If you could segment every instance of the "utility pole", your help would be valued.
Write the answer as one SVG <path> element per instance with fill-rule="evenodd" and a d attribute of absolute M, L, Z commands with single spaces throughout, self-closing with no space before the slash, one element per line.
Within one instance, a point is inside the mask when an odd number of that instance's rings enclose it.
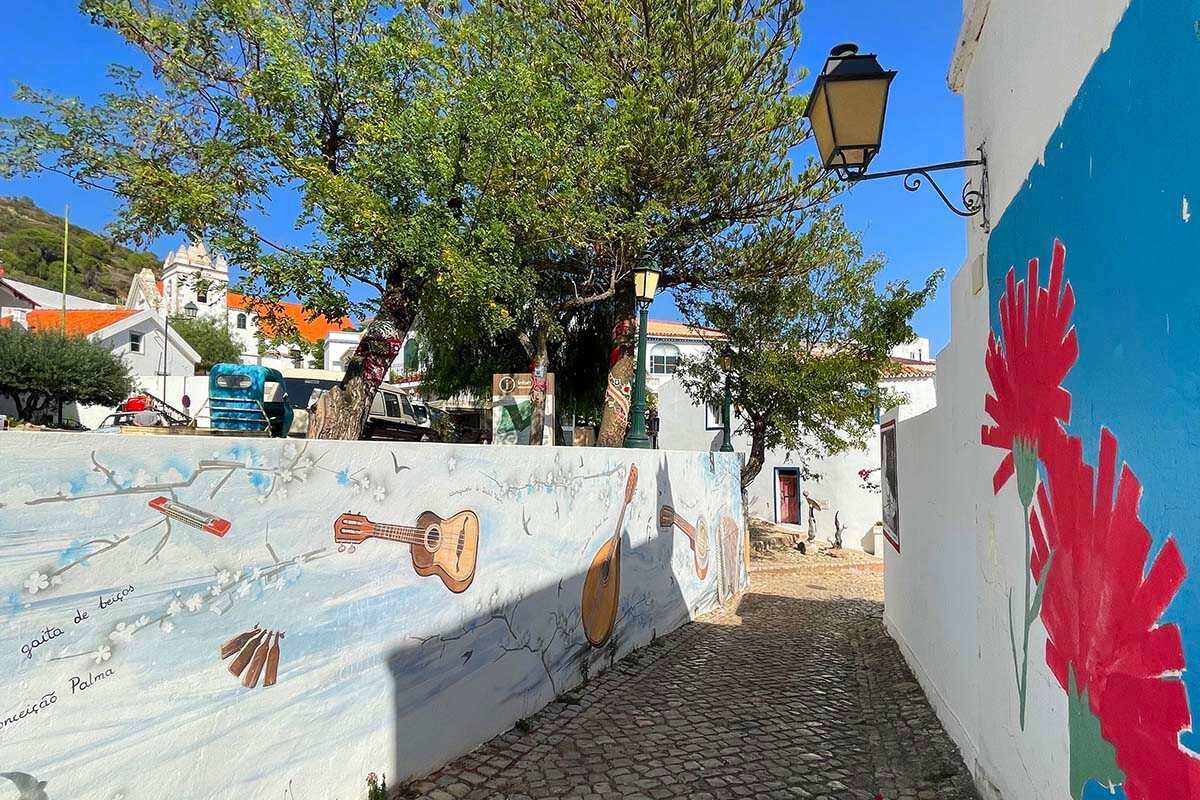
<path fill-rule="evenodd" d="M 67 266 L 68 250 L 69 228 L 69 205 L 66 205 L 64 213 L 64 231 L 63 254 L 62 285 L 61 333 L 66 336 L 67 311 Z"/>

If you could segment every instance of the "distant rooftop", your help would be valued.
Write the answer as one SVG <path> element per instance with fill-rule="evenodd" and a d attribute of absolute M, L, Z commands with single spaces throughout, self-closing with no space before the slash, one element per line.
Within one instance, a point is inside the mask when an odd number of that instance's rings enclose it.
<path fill-rule="evenodd" d="M 62 293 L 0 275 L 0 282 L 4 283 L 31 301 L 39 308 L 62 308 Z M 68 294 L 66 296 L 68 309 L 112 309 L 114 305 L 91 300 Z"/>

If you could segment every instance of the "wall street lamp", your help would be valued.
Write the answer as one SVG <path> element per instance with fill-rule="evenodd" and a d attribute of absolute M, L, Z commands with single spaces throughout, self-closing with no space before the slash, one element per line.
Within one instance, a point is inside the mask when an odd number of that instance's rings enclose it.
<path fill-rule="evenodd" d="M 986 231 L 989 226 L 986 210 L 987 173 L 983 147 L 979 147 L 980 159 L 964 160 L 884 172 L 867 173 L 868 166 L 881 149 L 889 88 L 897 72 L 884 70 L 874 54 L 860 55 L 855 44 L 840 44 L 833 48 L 814 86 L 804 113 L 815 136 L 823 167 L 849 183 L 879 178 L 902 177 L 904 188 L 912 193 L 920 188 L 924 180 L 930 184 L 950 210 L 963 217 L 982 215 L 982 226 Z M 975 166 L 982 167 L 981 189 L 974 189 L 970 181 L 964 186 L 961 197 L 962 207 L 956 206 L 931 176 L 930 172 Z"/>
<path fill-rule="evenodd" d="M 634 390 L 630 413 L 630 426 L 624 442 L 625 446 L 631 448 L 648 449 L 652 446 L 646 430 L 646 386 L 648 309 L 656 293 L 661 270 L 649 257 L 643 256 L 633 273 L 635 296 L 639 309 L 638 343 Z"/>

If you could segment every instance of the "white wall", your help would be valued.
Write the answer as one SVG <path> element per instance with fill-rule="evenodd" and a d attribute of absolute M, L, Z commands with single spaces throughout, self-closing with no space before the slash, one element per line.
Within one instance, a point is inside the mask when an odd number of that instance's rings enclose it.
<path fill-rule="evenodd" d="M 868 438 L 865 447 L 826 457 L 804 460 L 797 454 L 778 449 L 768 451 L 761 471 L 748 488 L 746 502 L 749 514 L 771 521 L 779 521 L 775 468 L 802 469 L 806 466 L 820 478 L 800 481 L 800 491 L 807 491 L 815 499 L 825 501 L 825 509 L 815 513 L 817 536 L 830 540 L 834 537 L 835 521 L 844 526 L 843 541 L 848 548 L 865 549 L 873 547 L 872 528 L 881 517 L 881 494 L 865 487 L 858 470 L 876 468 L 880 462 L 878 427 Z M 677 379 L 660 381 L 658 389 L 659 419 L 659 446 L 664 449 L 717 451 L 722 443 L 722 430 L 706 428 L 706 410 L 693 402 Z M 936 401 L 933 378 L 904 378 L 884 381 L 883 385 L 907 398 L 901 409 L 902 419 L 917 414 L 933 406 Z M 737 432 L 739 421 L 735 415 L 731 441 L 735 450 L 744 457 L 750 450 L 750 436 Z M 802 497 L 799 504 L 799 527 L 807 529 L 808 508 Z M 878 483 L 877 472 L 871 480 Z"/>
<path fill-rule="evenodd" d="M 120 355 L 129 366 L 134 375 L 162 373 L 163 369 L 163 346 L 165 340 L 161 320 L 148 319 L 102 339 L 96 339 L 116 354 Z M 196 362 L 192 361 L 180 348 L 177 333 L 171 333 L 168 351 L 166 372 L 170 375 L 190 375 L 194 373 Z M 140 353 L 131 351 L 131 333 L 140 333 L 142 336 Z"/>
<path fill-rule="evenodd" d="M 900 553 L 886 546 L 885 621 L 971 769 L 984 799 L 1035 800 L 1069 797 L 1065 698 L 1044 664 L 1045 630 L 1038 624 L 1031 629 L 1026 727 L 1021 730 L 1007 623 L 1008 592 L 1025 570 L 1021 542 L 1010 534 L 1023 528 L 1014 482 L 993 498 L 990 481 L 1000 455 L 980 444 L 980 426 L 984 422 L 983 399 L 990 385 L 983 365 L 991 305 L 999 298 L 990 297 L 985 276 L 977 293 L 972 281 L 973 268 L 982 269 L 988 241 L 977 220 L 966 220 L 967 259 L 951 284 L 951 341 L 937 356 L 937 407 L 900 423 L 897 432 L 901 535 Z M 955 63 L 968 65 L 963 81 L 966 157 L 977 157 L 976 146 L 986 142 L 990 187 L 987 210 L 994 225 L 1022 185 L 1127 6 L 1129 0 L 1100 0 L 1087 4 L 1023 0 L 967 0 L 963 12 L 985 22 L 978 38 L 970 31 Z"/>
<path fill-rule="evenodd" d="M 735 456 L 600 449 L 515 449 L 474 446 L 0 432 L 0 460 L 25 468 L 0 471 L 0 611 L 0 649 L 9 663 L 0 674 L 0 724 L 6 770 L 29 773 L 54 788 L 54 796 L 157 800 L 184 775 L 188 800 L 272 797 L 293 784 L 311 798 L 360 797 L 367 772 L 386 772 L 394 785 L 472 749 L 634 649 L 735 597 L 749 579 Z M 458 555 L 446 553 L 451 580 L 417 574 L 410 543 L 374 538 L 340 548 L 336 533 L 350 511 L 372 522 L 413 527 L 426 509 L 446 519 L 444 536 L 479 530 Z M 244 684 L 229 669 L 220 646 L 257 625 L 282 632 L 275 685 Z M 682 514 L 712 518 L 710 567 L 701 580 L 685 536 L 657 528 L 658 509 L 668 502 Z M 596 614 L 584 578 L 597 552 L 615 541 L 620 548 L 615 615 Z M 152 504 L 165 495 L 228 522 L 221 536 L 164 516 Z M 607 638 L 595 623 L 615 619 Z"/>

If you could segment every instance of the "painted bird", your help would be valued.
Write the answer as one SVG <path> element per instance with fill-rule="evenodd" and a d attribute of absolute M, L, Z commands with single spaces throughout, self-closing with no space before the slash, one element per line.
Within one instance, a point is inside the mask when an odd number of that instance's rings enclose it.
<path fill-rule="evenodd" d="M 0 775 L 14 784 L 20 793 L 18 800 L 50 800 L 45 790 L 48 781 L 38 781 L 34 776 L 20 772 L 5 772 Z"/>

